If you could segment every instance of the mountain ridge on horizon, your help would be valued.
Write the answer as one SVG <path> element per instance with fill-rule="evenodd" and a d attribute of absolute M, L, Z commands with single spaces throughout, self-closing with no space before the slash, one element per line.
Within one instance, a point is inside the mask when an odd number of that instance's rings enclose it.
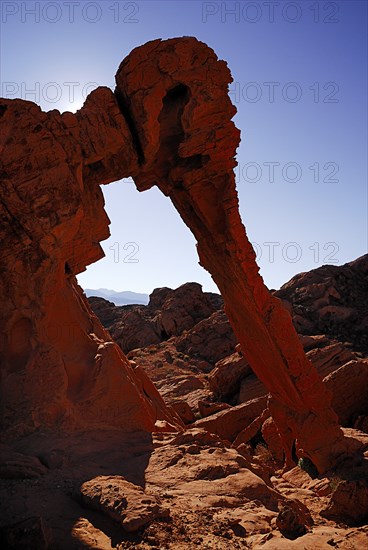
<path fill-rule="evenodd" d="M 95 289 L 91 289 L 87 288 L 83 290 L 88 298 L 94 296 L 98 297 L 103 298 L 113 303 L 117 306 L 124 305 L 130 305 L 139 304 L 147 305 L 149 300 L 149 295 L 144 293 L 139 293 L 131 291 L 117 291 L 110 289 L 103 288 Z"/>
<path fill-rule="evenodd" d="M 87 298 L 92 297 L 98 297 L 103 298 L 113 303 L 117 306 L 126 305 L 148 305 L 150 294 L 131 291 L 118 291 L 101 287 L 97 289 L 92 289 L 88 288 L 84 289 Z M 322 270 L 327 267 L 335 268 L 336 267 L 353 266 L 359 262 L 365 261 L 368 256 L 368 254 L 364 254 L 352 260 L 336 266 L 335 264 L 322 264 L 310 270 L 295 273 L 290 279 L 281 285 L 280 288 L 269 288 L 270 292 L 277 292 L 282 291 L 284 286 L 288 285 L 296 279 L 310 272 L 318 272 L 318 270 Z M 218 292 L 210 292 L 210 294 L 221 294 Z M 159 288 L 170 288 L 165 286 Z"/>

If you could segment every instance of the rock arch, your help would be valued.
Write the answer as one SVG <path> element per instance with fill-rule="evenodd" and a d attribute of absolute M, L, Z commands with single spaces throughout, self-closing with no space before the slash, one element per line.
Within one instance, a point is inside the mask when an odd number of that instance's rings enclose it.
<path fill-rule="evenodd" d="M 0 339 L 3 362 L 11 360 L 6 344 L 6 321 L 15 314 L 27 319 L 27 332 L 38 335 L 36 349 L 32 349 L 32 369 L 28 368 L 27 358 L 10 373 L 1 366 L 2 430 L 14 436 L 34 430 L 41 426 L 66 429 L 106 425 L 151 430 L 169 423 L 180 429 L 180 421 L 173 411 L 167 408 L 141 369 L 133 367 L 103 329 L 91 311 L 74 277 L 103 254 L 98 242 L 108 237 L 108 220 L 104 210 L 100 186 L 131 175 L 140 191 L 156 185 L 170 198 L 184 221 L 195 235 L 201 265 L 210 272 L 225 300 L 227 314 L 250 365 L 271 392 L 269 407 L 281 437 L 287 458 L 291 462 L 294 442 L 297 455 L 309 457 L 320 471 L 326 470 L 346 450 L 343 436 L 330 405 L 330 396 L 317 373 L 305 356 L 290 318 L 278 299 L 271 296 L 258 272 L 253 251 L 240 218 L 233 169 L 240 136 L 231 119 L 236 111 L 227 94 L 231 76 L 225 62 L 218 60 L 213 50 L 193 37 L 164 40 L 156 40 L 134 50 L 121 64 L 116 76 L 117 87 L 115 93 L 100 87 L 89 95 L 82 109 L 76 113 L 42 112 L 35 104 L 20 100 L 1 100 L 2 197 L 0 204 L 2 252 L 0 263 L 0 292 L 5 303 L 0 315 Z M 72 336 L 64 337 L 68 324 L 77 328 Z"/>

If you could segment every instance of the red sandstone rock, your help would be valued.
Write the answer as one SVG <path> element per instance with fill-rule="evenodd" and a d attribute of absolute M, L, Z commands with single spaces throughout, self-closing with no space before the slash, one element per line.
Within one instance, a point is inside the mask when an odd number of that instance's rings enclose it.
<path fill-rule="evenodd" d="M 221 62 L 211 50 L 192 38 L 164 41 L 156 40 L 132 52 L 120 66 L 116 77 L 117 95 L 125 105 L 135 123 L 136 137 L 140 145 L 140 166 L 131 173 L 139 190 L 144 190 L 156 185 L 169 197 L 196 238 L 200 262 L 211 274 L 223 296 L 227 314 L 249 364 L 273 396 L 271 412 L 278 427 L 288 461 L 292 460 L 292 449 L 295 441 L 297 456 L 309 456 L 321 471 L 329 467 L 338 456 L 346 452 L 345 443 L 335 415 L 330 406 L 330 397 L 317 373 L 305 356 L 289 314 L 278 299 L 271 296 L 258 273 L 255 256 L 240 219 L 233 169 L 235 165 L 234 155 L 240 135 L 231 121 L 235 111 L 227 95 L 227 86 L 232 80 L 225 63 Z"/>
<path fill-rule="evenodd" d="M 232 442 L 235 438 L 243 429 L 251 424 L 263 411 L 266 407 L 267 403 L 267 397 L 256 399 L 241 405 L 230 408 L 212 415 L 208 418 L 197 420 L 194 425 L 196 427 L 205 429 L 217 435 L 223 439 Z"/>
<path fill-rule="evenodd" d="M 333 342 L 327 336 L 323 335 L 309 335 L 299 334 L 299 338 L 305 352 L 307 352 L 317 348 L 322 348 L 328 345 Z"/>
<path fill-rule="evenodd" d="M 307 356 L 319 373 L 323 378 L 349 361 L 356 359 L 356 356 L 348 349 L 340 343 L 332 343 L 320 349 L 314 349 L 308 352 L 307 351 Z"/>
<path fill-rule="evenodd" d="M 251 446 L 240 445 L 239 449 L 227 448 L 219 437 L 198 429 L 190 429 L 179 434 L 127 433 L 114 428 L 84 433 L 37 432 L 17 442 L 17 451 L 40 456 L 50 449 L 65 451 L 68 459 L 57 472 L 48 470 L 41 480 L 3 480 L 0 486 L 0 501 L 4 503 L 0 520 L 0 528 L 31 516 L 42 516 L 54 533 L 54 545 L 63 550 L 87 547 L 96 550 L 110 550 L 113 545 L 179 548 L 185 549 L 193 545 L 226 550 L 246 545 L 252 549 L 267 547 L 275 550 L 297 548 L 329 548 L 332 540 L 341 549 L 364 548 L 368 532 L 367 526 L 351 528 L 320 517 L 319 512 L 327 503 L 327 492 L 320 496 L 309 477 L 299 468 L 282 475 L 264 463 L 261 453 L 254 455 Z M 128 478 L 135 488 L 144 484 L 144 492 L 149 502 L 154 500 L 170 510 L 170 521 L 153 520 L 137 532 L 128 533 L 107 514 L 82 505 L 81 500 L 70 497 L 78 493 L 82 482 L 99 476 Z M 293 542 L 281 535 L 275 523 L 281 506 L 296 507 L 301 514 L 300 521 L 310 513 L 316 524 L 302 537 Z M 350 437 L 358 437 L 367 448 L 368 436 L 350 429 L 345 432 Z M 118 498 L 112 507 L 119 507 Z"/>
<path fill-rule="evenodd" d="M 234 353 L 217 362 L 214 368 L 209 375 L 208 381 L 211 389 L 215 395 L 222 397 L 230 396 L 234 394 L 238 391 L 242 379 L 252 372 L 246 360 L 238 353 Z"/>
<path fill-rule="evenodd" d="M 262 413 L 253 420 L 248 426 L 238 433 L 233 443 L 233 447 L 238 447 L 243 444 L 247 443 L 253 439 L 260 431 L 263 424 L 269 413 L 266 408 Z"/>
<path fill-rule="evenodd" d="M 169 511 L 161 508 L 154 497 L 146 494 L 142 488 L 129 482 L 120 476 L 100 476 L 84 483 L 81 487 L 81 494 L 84 505 L 100 511 L 122 524 L 123 529 L 129 532 L 136 531 L 158 517 L 169 516 Z"/>
<path fill-rule="evenodd" d="M 120 317 L 118 321 L 113 324 L 109 329 L 111 335 L 125 353 L 137 348 L 146 347 L 150 345 L 161 343 L 161 339 L 156 331 L 151 320 L 144 317 L 143 310 L 144 306 L 136 306 L 134 307 L 130 307 Z"/>
<path fill-rule="evenodd" d="M 355 421 L 359 416 L 368 414 L 368 360 L 355 361 L 348 362 L 327 376 L 324 380 L 327 387 L 333 394 L 332 405 L 339 418 L 341 425 L 346 426 L 353 425 Z"/>
<path fill-rule="evenodd" d="M 177 351 L 175 344 L 175 337 L 155 346 L 150 346 L 147 348 L 132 350 L 127 356 L 131 358 L 143 368 L 155 385 L 166 403 L 170 406 L 173 401 L 184 400 L 187 402 L 194 413 L 198 413 L 198 401 L 211 399 L 212 395 L 207 386 L 206 375 L 202 372 L 210 369 L 208 362 L 203 369 L 203 361 L 194 358 Z"/>
<path fill-rule="evenodd" d="M 283 460 L 284 450 L 283 452 L 282 442 L 278 433 L 275 423 L 271 417 L 270 417 L 263 422 L 261 430 L 262 436 L 268 447 L 276 460 L 281 461 Z"/>
<path fill-rule="evenodd" d="M 108 226 L 99 185 L 131 175 L 140 191 L 157 185 L 172 201 L 197 240 L 200 262 L 211 274 L 222 294 L 230 321 L 247 361 L 272 395 L 269 406 L 284 447 L 287 461 L 291 463 L 294 442 L 297 456 L 309 456 L 321 472 L 348 450 L 330 403 L 330 396 L 313 366 L 305 356 L 289 314 L 278 299 L 271 296 L 258 273 L 254 251 L 248 240 L 240 218 L 233 170 L 239 133 L 231 120 L 236 111 L 227 94 L 231 76 L 225 62 L 219 60 L 210 48 L 193 38 L 164 40 L 156 40 L 134 50 L 119 66 L 115 96 L 107 88 L 94 91 L 77 114 L 43 113 L 30 102 L 3 100 L 1 106 L 3 128 L 0 144 L 3 153 L 1 170 L 4 177 L 4 201 L 0 204 L 5 230 L 0 236 L 6 246 L 1 259 L 2 278 L 0 289 L 5 304 L 1 313 L 2 392 L 5 397 L 2 419 L 3 428 L 14 435 L 33 431 L 39 427 L 72 429 L 106 425 L 152 430 L 156 422 L 170 424 L 176 421 L 148 381 L 135 374 L 128 361 L 104 331 L 77 287 L 74 275 L 101 256 L 99 242 L 108 236 Z M 192 352 L 204 341 L 199 330 L 181 337 L 180 345 Z M 171 314 L 156 321 L 166 335 L 176 327 Z M 227 354 L 219 338 L 215 362 Z M 62 332 L 70 322 L 74 332 L 67 335 Z M 218 323 L 221 313 L 212 314 Z"/>
<path fill-rule="evenodd" d="M 0 444 L 0 478 L 4 479 L 31 478 L 37 478 L 46 473 L 46 468 L 43 466 L 38 458 L 33 456 L 28 456 L 15 451 L 6 445 Z"/>
<path fill-rule="evenodd" d="M 175 335 L 179 335 L 185 330 L 191 329 L 195 324 L 211 315 L 215 310 L 214 299 L 208 296 L 211 293 L 203 293 L 201 287 L 198 283 L 187 283 L 174 290 L 166 288 L 155 289 L 150 296 L 150 300 L 147 306 L 138 305 L 134 306 L 116 306 L 104 299 L 93 297 L 89 298 L 90 304 L 102 322 L 125 353 L 137 348 L 145 347 L 162 342 Z"/>
<path fill-rule="evenodd" d="M 137 158 L 129 129 L 112 92 L 104 87 L 91 93 L 83 107 L 77 114 L 66 113 L 61 116 L 56 110 L 45 114 L 35 104 L 20 100 L 2 100 L 0 144 L 1 149 L 2 197 L 0 204 L 2 253 L 0 259 L 2 274 L 0 285 L 2 308 L 0 315 L 0 334 L 2 407 L 1 426 L 3 433 L 13 437 L 41 428 L 74 429 L 112 425 L 130 430 L 153 429 L 157 419 L 156 402 L 164 415 L 160 418 L 175 422 L 151 383 L 147 380 L 144 395 L 128 361 L 97 320 L 78 286 L 74 275 L 84 270 L 86 265 L 102 257 L 103 253 L 98 242 L 108 237 L 108 219 L 103 208 L 103 198 L 99 185 L 128 175 Z"/>
<path fill-rule="evenodd" d="M 150 297 L 148 308 L 153 310 L 153 305 L 160 303 L 160 307 L 154 312 L 153 321 L 157 332 L 161 337 L 162 340 L 182 334 L 184 330 L 189 330 L 200 321 L 210 316 L 214 311 L 214 307 L 207 297 L 198 283 L 187 283 L 174 290 L 170 290 L 166 293 L 165 298 L 161 304 L 157 298 L 157 294 L 160 289 L 156 289 Z"/>
<path fill-rule="evenodd" d="M 213 365 L 220 360 L 232 353 L 237 342 L 233 332 L 224 311 L 219 310 L 213 313 L 210 317 L 199 322 L 191 329 L 184 332 L 181 336 L 176 339 L 176 346 L 178 350 L 186 354 L 206 361 Z"/>
<path fill-rule="evenodd" d="M 177 413 L 185 424 L 189 424 L 195 421 L 195 417 L 193 412 L 189 405 L 186 401 L 180 400 L 178 400 L 171 403 L 171 405 Z"/>
<path fill-rule="evenodd" d="M 204 401 L 203 400 L 198 402 L 198 406 L 200 414 L 201 414 L 202 418 L 205 418 L 214 414 L 220 411 L 225 410 L 230 408 L 230 405 L 229 405 L 225 403 L 218 403 L 216 402 Z"/>
<path fill-rule="evenodd" d="M 321 511 L 321 515 L 326 518 L 352 526 L 361 525 L 367 522 L 368 518 L 368 479 L 354 480 L 350 481 L 341 479 L 335 479 L 335 487 L 329 499 L 328 503 Z"/>
<path fill-rule="evenodd" d="M 358 259 L 341 266 L 326 265 L 305 273 L 298 274 L 285 284 L 275 294 L 280 298 L 288 300 L 292 305 L 293 319 L 298 331 L 308 334 L 326 334 L 343 342 L 350 341 L 356 351 L 368 352 L 368 314 L 366 308 L 368 297 L 368 254 Z"/>
<path fill-rule="evenodd" d="M 255 376 L 256 375 L 252 373 L 247 376 L 241 380 L 239 391 L 237 399 L 237 403 L 245 403 L 253 399 L 267 395 L 267 389 L 263 383 Z"/>
<path fill-rule="evenodd" d="M 292 507 L 289 503 L 282 505 L 276 520 L 276 524 L 280 531 L 285 537 L 289 539 L 294 540 L 306 534 L 307 530 L 305 523 L 301 515 L 295 507 Z"/>

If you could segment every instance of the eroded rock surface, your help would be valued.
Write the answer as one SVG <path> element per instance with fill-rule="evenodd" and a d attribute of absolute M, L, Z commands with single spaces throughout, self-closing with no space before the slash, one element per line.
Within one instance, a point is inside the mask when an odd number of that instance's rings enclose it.
<path fill-rule="evenodd" d="M 129 128 L 110 89 L 100 88 L 90 94 L 82 109 L 75 114 L 54 112 L 44 113 L 33 103 L 20 100 L 1 100 L 1 130 L 0 137 L 2 186 L 0 206 L 2 252 L 0 257 L 2 306 L 0 316 L 1 379 L 2 408 L 0 421 L 3 434 L 14 437 L 42 428 L 83 429 L 89 426 L 116 425 L 130 430 L 143 429 L 152 430 L 157 419 L 176 421 L 157 393 L 151 400 L 146 396 L 155 391 L 149 380 L 145 380 L 145 393 L 128 360 L 102 327 L 77 284 L 74 276 L 103 255 L 99 242 L 109 236 L 108 224 L 100 184 L 110 182 L 128 174 L 138 159 Z"/>
<path fill-rule="evenodd" d="M 156 546 L 168 550 L 192 550 L 200 546 L 216 550 L 248 548 L 255 549 L 272 544 L 271 548 L 328 548 L 331 540 L 336 541 L 339 548 L 363 548 L 368 533 L 367 526 L 351 528 L 345 524 L 351 518 L 338 516 L 338 524 L 324 517 L 326 507 L 334 514 L 342 511 L 339 502 L 348 507 L 348 498 L 354 498 L 354 515 L 366 513 L 364 492 L 354 493 L 350 481 L 343 495 L 335 495 L 333 512 L 331 496 L 344 479 L 344 472 L 334 473 L 314 479 L 297 467 L 285 474 L 274 469 L 267 454 L 228 447 L 220 437 L 198 428 L 192 428 L 183 433 L 131 434 L 117 430 L 90 431 L 76 434 L 35 434 L 22 439 L 14 446 L 14 450 L 33 456 L 44 455 L 46 449 L 64 450 L 67 459 L 59 469 L 49 469 L 38 479 L 14 479 L 0 480 L 0 500 L 5 503 L 0 520 L 0 535 L 13 536 L 21 532 L 25 548 L 33 548 L 31 540 L 42 541 L 45 524 L 51 529 L 53 536 L 52 550 L 79 550 L 85 547 L 101 550 L 137 548 L 143 550 Z M 351 430 L 348 436 L 357 437 L 368 450 L 368 436 Z M 24 533 L 24 518 L 43 518 L 29 523 L 37 529 Z M 351 476 L 352 468 L 345 470 Z"/>
<path fill-rule="evenodd" d="M 93 297 L 89 299 L 90 304 L 114 339 L 125 353 L 137 348 L 145 347 L 163 342 L 173 336 L 179 336 L 185 331 L 190 329 L 200 321 L 208 318 L 216 309 L 211 298 L 211 293 L 203 293 L 201 287 L 198 283 L 187 283 L 175 290 L 167 288 L 154 289 L 147 306 L 138 305 L 134 306 L 117 306 L 101 298 Z"/>
<path fill-rule="evenodd" d="M 178 403 L 180 408 L 184 401 L 188 411 L 194 411 L 188 414 L 185 422 L 194 421 L 200 416 L 209 416 L 199 404 L 204 401 L 208 403 L 207 411 L 216 412 L 216 400 L 221 400 L 226 406 L 244 403 L 268 394 L 267 388 L 254 374 L 249 364 L 242 354 L 239 345 L 233 347 L 233 333 L 230 328 L 222 331 L 222 335 L 216 333 L 215 328 L 222 325 L 211 323 L 211 317 L 202 320 L 191 329 L 158 344 L 132 351 L 129 355 L 140 363 L 158 387 L 162 396 L 169 405 Z M 366 419 L 368 415 L 365 374 L 363 355 L 351 342 L 341 341 L 318 333 L 320 327 L 316 323 L 313 327 L 312 335 L 299 334 L 299 338 L 306 354 L 333 394 L 332 405 L 342 425 L 368 431 Z M 283 454 L 282 447 L 275 424 L 269 416 L 266 421 L 259 415 L 249 419 L 249 424 L 243 427 L 241 434 L 242 441 L 256 440 L 262 435 L 274 456 L 281 460 Z M 199 360 L 197 351 L 201 349 L 199 344 L 186 349 L 186 353 L 178 352 L 178 343 L 189 340 L 188 334 L 199 334 L 203 350 L 212 349 L 217 353 L 215 343 L 222 338 L 221 349 L 231 348 L 231 354 L 217 362 Z M 350 277 L 345 287 L 346 296 L 365 291 L 362 285 L 365 276 L 366 264 L 363 257 L 357 261 L 334 269 L 334 278 L 339 280 L 352 263 L 355 267 L 355 272 L 359 271 L 356 278 Z M 285 301 L 290 311 L 298 307 L 298 301 L 294 302 L 293 287 L 287 283 L 282 289 L 291 288 L 290 294 L 283 294 L 291 301 Z M 355 313 L 356 325 L 359 327 L 364 318 L 364 312 L 359 303 Z M 304 273 L 305 282 L 310 280 L 312 296 L 315 269 L 309 277 Z M 106 324 L 104 306 L 97 311 Z M 128 311 L 130 306 L 119 308 L 110 304 L 110 309 Z M 186 297 L 181 293 L 182 300 L 187 303 L 191 298 L 190 292 Z M 222 307 L 220 295 L 214 302 L 217 307 Z M 308 284 L 303 289 L 304 295 L 308 295 Z"/>
<path fill-rule="evenodd" d="M 325 265 L 308 272 L 299 274 L 283 285 L 276 295 L 292 304 L 292 313 L 296 329 L 302 334 L 324 334 L 344 342 L 348 340 L 357 351 L 368 352 L 368 259 L 368 254 L 342 266 L 330 265 Z"/>
<path fill-rule="evenodd" d="M 269 406 L 279 432 L 288 462 L 293 462 L 292 451 L 295 444 L 297 456 L 308 455 L 321 471 L 330 466 L 337 457 L 348 450 L 337 423 L 337 417 L 330 405 L 330 397 L 319 376 L 305 355 L 289 314 L 278 299 L 270 294 L 258 272 L 254 251 L 248 240 L 239 215 L 234 173 L 235 151 L 239 141 L 239 133 L 231 120 L 236 111 L 227 94 L 227 88 L 232 79 L 226 64 L 218 59 L 212 51 L 190 38 L 164 41 L 157 40 L 135 50 L 122 62 L 116 75 L 117 95 L 127 108 L 135 124 L 136 137 L 140 145 L 140 164 L 131 174 L 139 190 L 144 190 L 156 185 L 170 198 L 196 239 L 200 262 L 212 275 L 224 299 L 226 312 L 246 358 L 254 371 L 268 389 L 272 397 Z"/>
<path fill-rule="evenodd" d="M 146 494 L 142 488 L 129 482 L 121 476 L 99 476 L 84 483 L 81 487 L 81 492 L 82 502 L 87 506 L 102 512 L 121 524 L 124 530 L 129 532 L 133 532 L 138 530 L 158 517 L 164 517 L 169 515 L 169 510 L 162 509 L 155 498 Z"/>
<path fill-rule="evenodd" d="M 153 496 L 158 488 L 170 492 L 170 478 L 175 485 L 178 506 L 220 507 L 235 504 L 241 509 L 232 519 L 238 521 L 244 506 L 257 508 L 267 524 L 276 517 L 279 503 L 286 499 L 266 483 L 268 472 L 256 475 L 257 466 L 236 449 L 226 449 L 223 440 L 233 441 L 248 424 L 258 431 L 271 413 L 272 426 L 289 466 L 301 458 L 310 459 L 320 473 L 327 470 L 350 449 L 331 406 L 331 395 L 304 352 L 290 315 L 277 297 L 271 295 L 260 277 L 253 250 L 240 219 L 233 167 L 240 134 L 231 119 L 235 113 L 227 92 L 232 79 L 229 70 L 208 46 L 190 37 L 163 41 L 157 39 L 131 52 L 118 68 L 115 92 L 103 87 L 92 92 L 78 113 L 43 112 L 34 104 L 20 100 L 1 100 L 1 172 L 3 184 L 0 208 L 2 245 L 0 291 L 4 303 L 0 315 L 1 385 L 2 402 L 1 430 L 20 450 L 28 444 L 18 438 L 40 431 L 67 433 L 98 429 L 171 433 L 185 428 L 178 414 L 166 404 L 138 362 L 130 361 L 97 320 L 74 277 L 102 255 L 99 243 L 110 235 L 100 186 L 131 175 L 141 192 L 156 184 L 171 200 L 196 239 L 200 262 L 211 274 L 221 292 L 232 329 L 213 295 L 204 298 L 197 284 L 190 287 L 190 298 L 183 308 L 181 295 L 164 288 L 151 296 L 151 306 L 156 311 L 147 318 L 143 309 L 131 308 L 124 322 L 136 333 L 136 327 L 141 326 L 139 337 L 125 342 L 124 331 L 115 336 L 127 351 L 143 342 L 158 346 L 177 336 L 177 353 L 194 355 L 196 368 L 206 376 L 206 365 L 213 364 L 232 353 L 238 340 L 246 361 L 269 393 L 237 407 L 227 408 L 197 422 L 193 432 L 169 437 L 164 453 L 146 451 L 145 480 Z M 322 317 L 335 313 L 344 323 L 354 318 L 349 306 L 338 307 L 326 302 Z M 65 462 L 45 460 L 52 468 L 56 480 Z M 122 476 L 125 465 L 115 463 L 113 471 L 106 471 L 106 476 Z M 206 401 L 207 387 L 200 379 L 197 400 Z M 61 508 L 68 500 L 68 491 L 63 490 L 58 504 Z M 198 377 L 184 377 L 183 385 L 198 383 Z M 52 448 L 37 449 L 37 456 L 48 456 Z M 116 512 L 112 501 L 102 509 Z M 89 520 L 75 525 L 82 530 Z M 240 447 L 248 443 L 244 433 Z M 246 519 L 242 529 L 251 530 Z M 220 337 L 208 341 L 208 334 Z M 118 499 L 124 500 L 118 485 Z"/>

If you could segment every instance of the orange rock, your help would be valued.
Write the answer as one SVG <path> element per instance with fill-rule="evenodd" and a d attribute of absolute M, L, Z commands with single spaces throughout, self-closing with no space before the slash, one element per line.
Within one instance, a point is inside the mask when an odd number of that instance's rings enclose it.
<path fill-rule="evenodd" d="M 261 415 L 256 418 L 244 429 L 238 434 L 233 443 L 233 447 L 238 447 L 242 444 L 248 443 L 253 437 L 255 437 L 260 430 L 263 423 L 268 414 L 267 408 L 265 409 Z"/>
<path fill-rule="evenodd" d="M 341 266 L 324 265 L 306 273 L 302 273 L 295 276 L 278 290 L 275 295 L 292 303 L 292 311 L 294 323 L 298 331 L 304 334 L 326 334 L 331 337 L 350 342 L 355 350 L 365 353 L 368 351 L 368 338 L 367 334 L 368 318 L 365 305 L 368 299 L 368 254 Z"/>
<path fill-rule="evenodd" d="M 15 437 L 41 428 L 69 430 L 111 426 L 132 430 L 153 430 L 157 417 L 175 424 L 176 420 L 148 379 L 144 383 L 137 377 L 125 356 L 101 326 L 76 282 L 75 275 L 103 256 L 99 242 L 110 235 L 100 185 L 127 176 L 138 161 L 131 134 L 113 93 L 108 88 L 99 88 L 89 95 L 82 109 L 75 114 L 52 111 L 46 114 L 31 102 L 19 100 L 1 100 L 2 111 L 0 137 L 2 182 L 1 219 L 0 294 L 2 301 L 0 316 L 1 389 L 2 395 L 1 428 L 4 435 Z"/>
<path fill-rule="evenodd" d="M 220 403 L 201 400 L 199 402 L 198 400 L 198 405 L 199 411 L 203 419 L 204 418 L 205 418 L 223 410 L 229 409 L 230 407 L 231 406 L 226 403 Z"/>
<path fill-rule="evenodd" d="M 368 413 L 368 359 L 363 360 L 353 360 L 346 363 L 332 373 L 325 377 L 324 381 L 327 388 L 333 393 L 332 404 L 335 411 L 338 415 L 340 421 L 343 426 L 349 426 L 353 425 L 356 419 L 360 416 Z"/>
<path fill-rule="evenodd" d="M 327 504 L 320 513 L 323 517 L 352 526 L 361 525 L 367 522 L 368 518 L 368 479 L 352 480 L 347 480 L 341 479 L 339 480 L 334 480 L 335 486 Z"/>
<path fill-rule="evenodd" d="M 284 453 L 281 440 L 276 426 L 274 420 L 270 417 L 265 420 L 262 426 L 261 433 L 262 431 L 262 436 L 271 452 L 276 460 L 282 461 Z"/>
<path fill-rule="evenodd" d="M 95 297 L 89 298 L 89 302 L 103 324 L 109 331 L 113 338 L 120 346 L 125 353 L 135 349 L 159 343 L 190 329 L 200 321 L 207 318 L 216 310 L 211 302 L 198 283 L 187 283 L 174 290 L 167 288 L 156 288 L 150 296 L 150 300 L 147 306 L 142 305 L 118 306 L 101 298 Z"/>
<path fill-rule="evenodd" d="M 201 265 L 209 271 L 221 292 L 228 316 L 248 363 L 273 396 L 273 413 L 288 461 L 292 461 L 292 450 L 295 443 L 297 456 L 308 456 L 321 472 L 326 469 L 344 452 L 343 436 L 330 405 L 331 398 L 316 371 L 306 357 L 292 324 L 291 316 L 283 307 L 280 300 L 270 294 L 258 272 L 254 251 L 248 240 L 239 213 L 233 168 L 236 164 L 234 157 L 240 134 L 231 120 L 236 111 L 227 94 L 227 88 L 232 79 L 225 62 L 219 61 L 212 50 L 195 38 L 156 40 L 132 51 L 120 66 L 116 76 L 117 94 L 134 121 L 136 137 L 140 147 L 140 165 L 131 173 L 138 189 L 142 191 L 156 185 L 169 197 L 198 242 L 197 247 Z"/>
<path fill-rule="evenodd" d="M 223 309 L 215 312 L 209 317 L 199 322 L 191 329 L 183 332 L 176 340 L 176 346 L 178 350 L 184 353 L 206 361 L 214 365 L 220 360 L 232 353 L 236 344 L 236 338 L 225 314 Z"/>
<path fill-rule="evenodd" d="M 177 401 L 170 403 L 173 408 L 178 414 L 184 423 L 185 424 L 189 424 L 195 421 L 195 417 L 193 412 L 189 405 L 186 401 L 181 400 L 177 400 Z"/>
<path fill-rule="evenodd" d="M 293 507 L 289 504 L 283 504 L 280 508 L 280 510 L 276 520 L 276 524 L 282 534 L 288 539 L 294 540 L 306 534 L 307 530 L 305 523 L 302 518 L 302 514 L 298 513 L 298 511 L 295 506 Z"/>
<path fill-rule="evenodd" d="M 223 439 L 232 442 L 235 438 L 244 428 L 248 426 L 263 412 L 267 405 L 267 397 L 262 397 L 234 407 L 221 411 L 210 416 L 196 421 L 193 427 L 201 428 L 219 436 Z"/>
<path fill-rule="evenodd" d="M 0 294 L 3 301 L 0 330 L 3 408 L 2 428 L 15 436 L 43 427 L 71 429 L 109 425 L 133 430 L 154 428 L 155 422 L 172 425 L 176 420 L 147 382 L 138 379 L 126 358 L 105 332 L 91 311 L 73 276 L 103 255 L 98 242 L 108 237 L 108 223 L 99 186 L 131 175 L 140 191 L 156 185 L 170 198 L 196 239 L 200 263 L 210 272 L 224 299 L 226 311 L 245 358 L 272 396 L 269 406 L 283 445 L 287 461 L 292 463 L 294 445 L 298 456 L 308 456 L 320 471 L 327 469 L 347 449 L 332 406 L 330 394 L 305 354 L 288 313 L 279 300 L 270 294 L 258 272 L 255 255 L 240 218 L 233 168 L 240 134 L 231 120 L 236 111 L 227 93 L 232 78 L 225 62 L 219 60 L 211 49 L 194 38 L 155 40 L 132 51 L 119 67 L 115 95 L 108 88 L 99 88 L 89 95 L 82 109 L 75 114 L 44 113 L 32 103 L 20 100 L 1 100 L 2 128 L 0 144 L 2 152 L 3 199 L 0 206 L 2 244 Z M 171 315 L 160 324 L 172 331 L 173 321 Z M 194 344 L 190 334 L 183 346 Z M 214 363 L 229 351 L 214 358 Z"/>
<path fill-rule="evenodd" d="M 246 360 L 238 353 L 233 353 L 233 354 L 224 358 L 216 363 L 215 367 L 208 376 L 209 385 L 214 394 L 222 397 L 230 396 L 236 393 L 239 389 L 241 381 L 249 374 L 252 372 Z"/>
<path fill-rule="evenodd" d="M 160 507 L 155 497 L 146 494 L 142 488 L 128 481 L 121 476 L 99 476 L 86 482 L 81 487 L 81 494 L 83 503 L 87 506 L 95 510 L 99 510 L 121 524 L 124 530 L 130 532 L 136 531 L 151 522 L 158 517 L 169 516 L 169 511 Z"/>

